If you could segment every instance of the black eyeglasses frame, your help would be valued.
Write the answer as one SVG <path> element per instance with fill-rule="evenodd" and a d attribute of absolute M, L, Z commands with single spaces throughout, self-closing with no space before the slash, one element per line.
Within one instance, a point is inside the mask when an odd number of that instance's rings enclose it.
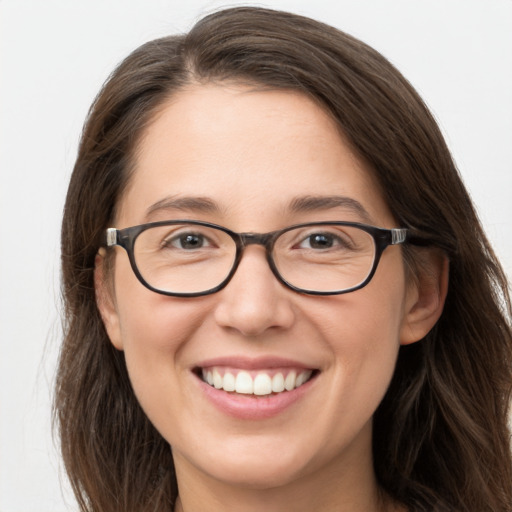
<path fill-rule="evenodd" d="M 266 258 L 270 268 L 276 278 L 286 287 L 298 293 L 310 295 L 325 296 L 346 294 L 362 288 L 370 282 L 374 275 L 383 252 L 388 246 L 409 243 L 417 245 L 424 245 L 422 241 L 412 236 L 407 228 L 395 228 L 387 229 L 355 222 L 337 221 L 322 221 L 297 224 L 278 230 L 266 233 L 238 233 L 219 225 L 203 221 L 183 219 L 147 223 L 122 229 L 110 228 L 106 230 L 105 247 L 119 246 L 125 249 L 128 255 L 131 267 L 137 278 L 147 289 L 163 295 L 177 297 L 197 297 L 213 294 L 223 289 L 229 282 L 235 273 L 242 258 L 244 249 L 249 245 L 263 245 L 266 251 Z M 178 224 L 186 224 L 202 226 L 219 230 L 229 235 L 234 241 L 236 245 L 236 253 L 232 268 L 224 280 L 215 287 L 204 291 L 188 293 L 178 292 L 171 292 L 155 288 L 148 283 L 140 273 L 135 260 L 134 247 L 137 237 L 145 230 L 155 227 Z M 272 253 L 275 242 L 283 233 L 297 228 L 320 226 L 336 225 L 359 228 L 372 236 L 375 243 L 375 253 L 373 265 L 365 280 L 352 288 L 335 291 L 320 291 L 303 289 L 295 286 L 285 280 L 280 274 L 273 260 Z"/>

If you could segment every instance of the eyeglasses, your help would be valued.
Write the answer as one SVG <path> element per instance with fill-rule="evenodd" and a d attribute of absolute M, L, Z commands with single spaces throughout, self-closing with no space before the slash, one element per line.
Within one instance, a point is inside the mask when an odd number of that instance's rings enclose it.
<path fill-rule="evenodd" d="M 333 295 L 351 292 L 367 285 L 373 276 L 383 251 L 390 245 L 402 244 L 408 240 L 408 230 L 404 228 L 387 229 L 351 222 L 315 222 L 290 226 L 280 230 L 262 234 L 254 233 L 237 233 L 221 226 L 201 221 L 183 220 L 171 220 L 140 225 L 120 230 L 109 228 L 106 232 L 106 246 L 122 246 L 127 251 L 132 269 L 142 284 L 150 290 L 164 295 L 182 297 L 195 297 L 215 293 L 226 286 L 236 271 L 246 247 L 253 244 L 265 246 L 268 263 L 275 277 L 287 287 L 297 292 L 314 295 Z"/>

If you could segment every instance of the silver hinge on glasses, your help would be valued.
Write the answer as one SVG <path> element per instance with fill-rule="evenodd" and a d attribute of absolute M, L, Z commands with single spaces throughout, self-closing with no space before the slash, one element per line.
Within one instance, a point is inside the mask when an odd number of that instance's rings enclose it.
<path fill-rule="evenodd" d="M 106 234 L 106 242 L 109 247 L 117 244 L 117 229 L 113 228 L 108 228 Z"/>
<path fill-rule="evenodd" d="M 406 239 L 407 233 L 407 229 L 403 228 L 399 228 L 397 229 L 393 229 L 391 230 L 392 236 L 392 245 L 403 243 Z"/>

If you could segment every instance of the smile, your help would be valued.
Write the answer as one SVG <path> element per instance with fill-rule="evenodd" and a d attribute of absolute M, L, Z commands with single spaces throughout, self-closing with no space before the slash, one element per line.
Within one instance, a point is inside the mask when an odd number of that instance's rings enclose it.
<path fill-rule="evenodd" d="M 228 369 L 221 367 L 201 368 L 200 375 L 203 381 L 216 389 L 245 395 L 266 396 L 291 391 L 305 384 L 313 376 L 313 370 L 295 369 L 291 368 L 251 371 L 232 369 Z"/>

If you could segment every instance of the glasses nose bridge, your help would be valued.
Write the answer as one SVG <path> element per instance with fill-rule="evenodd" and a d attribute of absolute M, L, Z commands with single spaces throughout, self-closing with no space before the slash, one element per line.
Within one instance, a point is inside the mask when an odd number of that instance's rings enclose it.
<path fill-rule="evenodd" d="M 281 277 L 277 274 L 272 254 L 273 247 L 275 240 L 279 234 L 278 232 L 260 233 L 247 232 L 245 233 L 233 233 L 231 237 L 235 240 L 237 247 L 237 255 L 231 275 L 229 279 L 230 280 L 236 272 L 243 257 L 245 248 L 250 245 L 260 245 L 264 247 L 266 259 L 272 273 L 281 281 Z"/>
<path fill-rule="evenodd" d="M 260 245 L 264 247 L 268 256 L 269 254 L 270 256 L 273 243 L 275 236 L 274 232 L 268 233 L 255 233 L 250 232 L 246 233 L 239 233 L 239 242 L 241 253 L 248 245 Z"/>

